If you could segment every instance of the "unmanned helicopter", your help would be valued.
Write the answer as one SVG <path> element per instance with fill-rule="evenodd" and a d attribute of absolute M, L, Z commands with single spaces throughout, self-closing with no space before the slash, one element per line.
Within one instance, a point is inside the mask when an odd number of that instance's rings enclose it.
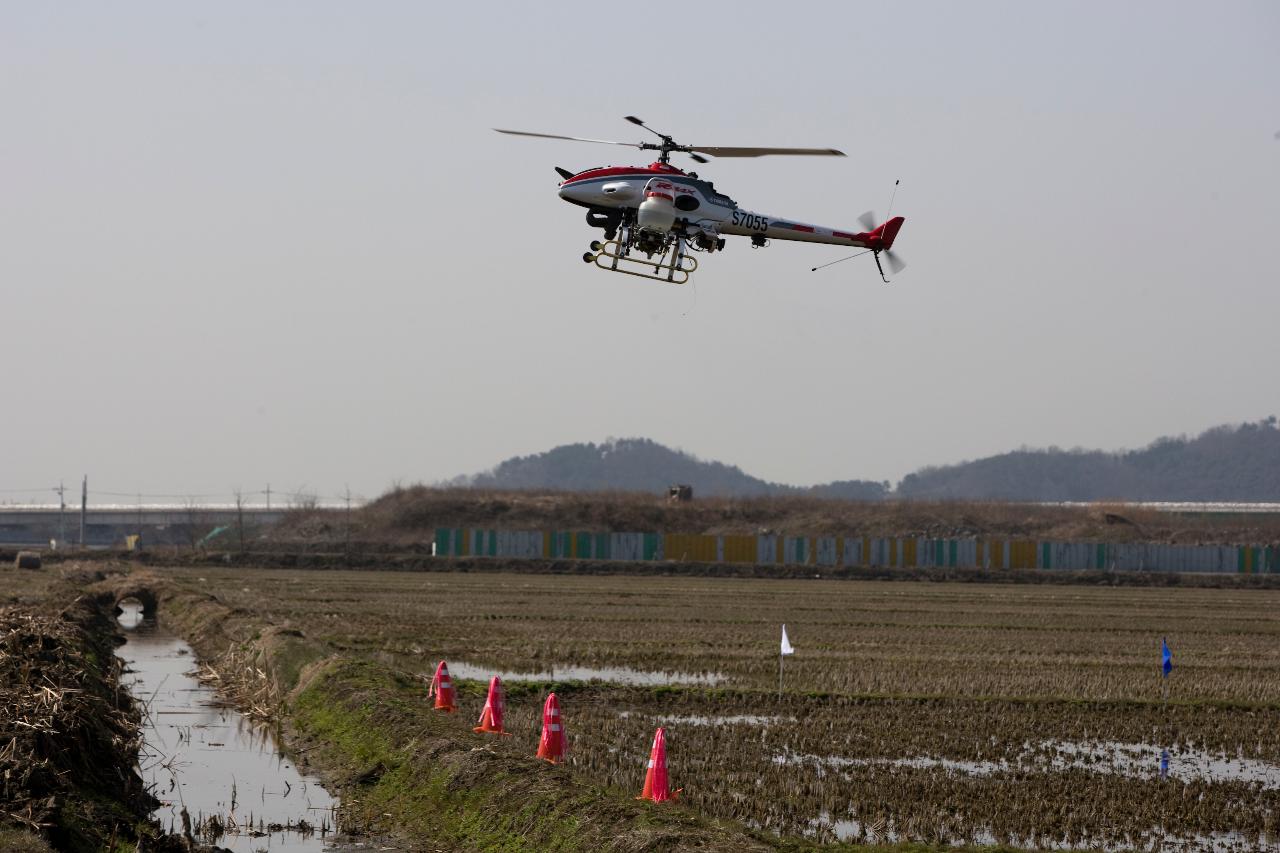
<path fill-rule="evenodd" d="M 575 173 L 558 166 L 560 198 L 587 209 L 586 223 L 604 230 L 604 241 L 593 241 L 582 259 L 603 269 L 675 284 L 685 284 L 699 265 L 692 253 L 722 251 L 726 245 L 725 235 L 750 237 L 753 248 L 762 248 L 774 239 L 858 247 L 872 253 L 883 280 L 888 281 L 879 256 L 883 253 L 891 274 L 900 272 L 906 265 L 891 249 L 905 219 L 897 215 L 878 225 L 870 211 L 858 218 L 863 231 L 830 228 L 761 214 L 744 209 L 709 182 L 670 164 L 672 153 L 688 154 L 696 163 L 707 163 L 706 157 L 756 157 L 770 155 L 846 156 L 840 150 L 817 148 L 739 147 L 684 145 L 651 128 L 634 115 L 624 119 L 654 134 L 661 142 L 630 143 L 494 128 L 500 133 L 524 136 L 629 146 L 659 152 L 657 161 L 645 167 L 622 166 L 598 167 Z"/>

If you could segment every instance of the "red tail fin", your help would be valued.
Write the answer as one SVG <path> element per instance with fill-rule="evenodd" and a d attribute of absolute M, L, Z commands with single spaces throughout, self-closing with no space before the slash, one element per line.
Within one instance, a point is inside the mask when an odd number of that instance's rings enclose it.
<path fill-rule="evenodd" d="M 904 217 L 892 217 L 868 234 L 874 240 L 879 244 L 872 247 L 878 251 L 890 249 L 897 235 L 905 221 Z"/>

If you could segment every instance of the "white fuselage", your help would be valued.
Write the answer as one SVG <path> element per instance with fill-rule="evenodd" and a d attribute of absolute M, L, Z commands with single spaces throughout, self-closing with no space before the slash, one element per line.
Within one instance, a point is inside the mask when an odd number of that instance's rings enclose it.
<path fill-rule="evenodd" d="M 869 234 L 853 229 L 838 229 L 770 216 L 742 208 L 727 196 L 718 192 L 711 183 L 669 167 L 655 164 L 649 167 L 612 167 L 588 170 L 565 180 L 558 193 L 562 199 L 588 208 L 611 209 L 638 208 L 642 202 L 646 185 L 652 179 L 658 178 L 669 183 L 679 218 L 690 228 L 713 233 L 852 246 L 867 246 Z"/>

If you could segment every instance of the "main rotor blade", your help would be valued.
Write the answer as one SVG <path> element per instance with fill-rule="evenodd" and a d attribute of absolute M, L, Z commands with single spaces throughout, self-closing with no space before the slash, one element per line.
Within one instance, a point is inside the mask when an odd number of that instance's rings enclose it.
<path fill-rule="evenodd" d="M 740 157 L 747 158 L 772 155 L 847 156 L 837 149 L 807 148 L 753 147 L 685 146 L 689 149 L 717 157 Z"/>
<path fill-rule="evenodd" d="M 665 141 L 669 141 L 669 138 L 663 134 L 649 127 L 639 118 L 635 116 L 624 116 L 625 120 L 641 127 L 657 136 Z"/>
<path fill-rule="evenodd" d="M 632 147 L 639 147 L 639 143 L 634 143 L 567 136 L 493 128 L 497 132 L 512 135 L 519 135 L 523 136 L 595 143 L 621 145 Z"/>

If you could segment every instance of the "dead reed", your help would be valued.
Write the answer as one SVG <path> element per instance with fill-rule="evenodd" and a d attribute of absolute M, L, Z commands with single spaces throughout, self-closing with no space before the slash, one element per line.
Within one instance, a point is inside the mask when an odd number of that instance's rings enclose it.
<path fill-rule="evenodd" d="M 118 686 L 118 663 L 104 663 L 83 627 L 58 613 L 34 614 L 15 607 L 0 608 L 0 780 L 0 818 L 40 833 L 55 825 L 55 815 L 80 791 L 118 791 L 122 800 L 143 800 L 141 779 L 128 771 L 140 745 L 136 711 Z"/>

